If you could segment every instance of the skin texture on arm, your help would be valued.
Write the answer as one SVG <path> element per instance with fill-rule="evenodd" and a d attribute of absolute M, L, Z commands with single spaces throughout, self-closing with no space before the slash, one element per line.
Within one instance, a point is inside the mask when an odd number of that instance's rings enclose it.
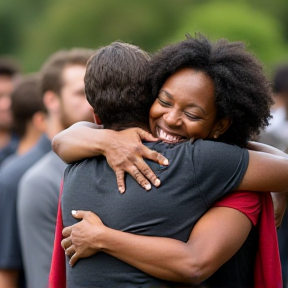
<path fill-rule="evenodd" d="M 52 142 L 53 149 L 59 157 L 67 163 L 80 160 L 86 158 L 103 155 L 107 158 L 108 163 L 115 172 L 119 190 L 122 194 L 125 190 L 124 174 L 127 172 L 145 189 L 150 191 L 151 185 L 149 181 L 156 187 L 160 185 L 160 181 L 151 169 L 145 162 L 143 158 L 149 159 L 163 165 L 169 165 L 168 161 L 164 156 L 157 152 L 149 149 L 141 142 L 142 140 L 151 141 L 155 141 L 159 140 L 145 130 L 138 128 L 132 128 L 120 131 L 115 131 L 107 129 L 92 129 L 91 127 L 97 128 L 96 124 L 91 124 L 86 125 L 86 122 L 80 122 L 61 132 L 55 136 Z"/>
<path fill-rule="evenodd" d="M 3 288 L 18 288 L 18 284 L 19 272 L 18 270 L 5 270 L 1 269 L 0 272 L 0 287 Z"/>
<path fill-rule="evenodd" d="M 288 183 L 287 179 L 288 171 L 288 155 L 281 151 L 276 149 L 277 150 L 274 155 L 269 153 L 263 152 L 253 151 L 249 150 L 249 164 L 246 172 L 237 190 L 258 191 L 268 192 L 272 191 L 277 192 L 288 192 Z"/>
<path fill-rule="evenodd" d="M 66 250 L 67 255 L 72 257 L 70 261 L 72 267 L 79 258 L 84 258 L 101 251 L 109 254 L 153 276 L 166 280 L 177 282 L 185 282 L 195 284 L 199 284 L 213 274 L 216 270 L 233 256 L 243 244 L 247 237 L 251 229 L 252 225 L 251 221 L 242 213 L 232 208 L 220 207 L 216 207 L 210 209 L 195 225 L 187 243 L 173 239 L 161 237 L 149 237 L 136 235 L 115 230 L 104 226 L 100 218 L 91 212 L 79 211 L 73 216 L 83 220 L 76 224 L 63 230 L 63 237 L 69 237 L 62 241 L 62 248 L 71 247 Z"/>

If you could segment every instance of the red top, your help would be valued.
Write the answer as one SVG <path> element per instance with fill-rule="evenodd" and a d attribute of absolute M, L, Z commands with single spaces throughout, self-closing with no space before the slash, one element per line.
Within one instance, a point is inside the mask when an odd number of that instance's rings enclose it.
<path fill-rule="evenodd" d="M 280 259 L 277 236 L 274 218 L 274 214 L 273 205 L 270 193 L 237 192 L 227 196 L 221 200 L 214 204 L 214 206 L 230 207 L 238 210 L 245 214 L 250 219 L 255 226 L 257 222 L 259 238 L 258 248 L 254 272 L 254 288 L 282 288 L 282 280 Z M 260 197 L 260 212 L 258 217 L 259 209 L 256 207 Z M 257 216 L 258 218 L 258 224 L 257 221 Z"/>
<path fill-rule="evenodd" d="M 243 213 L 252 221 L 253 225 L 258 227 L 259 231 L 259 244 L 256 259 L 254 275 L 255 284 L 253 288 L 282 288 L 282 282 L 280 258 L 279 254 L 277 237 L 274 219 L 274 214 L 272 200 L 269 193 L 236 192 L 228 195 L 213 205 L 219 207 L 228 207 L 236 209 Z M 59 201 L 53 254 L 49 279 L 49 288 L 53 288 L 66 287 L 65 253 L 61 245 L 63 225 L 62 220 L 61 201 Z M 61 199 L 63 185 L 61 185 L 59 200 Z"/>

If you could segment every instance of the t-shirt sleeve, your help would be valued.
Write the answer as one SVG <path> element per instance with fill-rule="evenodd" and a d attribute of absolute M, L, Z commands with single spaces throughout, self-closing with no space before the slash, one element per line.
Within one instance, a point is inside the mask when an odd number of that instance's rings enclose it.
<path fill-rule="evenodd" d="M 243 149 L 237 146 L 218 142 L 199 140 L 194 142 L 193 158 L 192 160 L 194 167 L 195 175 L 199 191 L 208 208 L 217 200 L 225 195 L 232 190 L 236 190 L 245 175 L 249 161 L 249 155 L 247 149 Z"/>
<path fill-rule="evenodd" d="M 235 209 L 243 213 L 244 214 L 250 219 L 253 224 L 253 226 L 256 226 L 258 219 L 259 214 L 261 210 L 261 201 L 258 193 L 246 192 L 247 191 L 242 191 L 240 192 L 233 192 L 222 198 L 220 200 L 213 204 L 213 207 L 227 207 Z"/>

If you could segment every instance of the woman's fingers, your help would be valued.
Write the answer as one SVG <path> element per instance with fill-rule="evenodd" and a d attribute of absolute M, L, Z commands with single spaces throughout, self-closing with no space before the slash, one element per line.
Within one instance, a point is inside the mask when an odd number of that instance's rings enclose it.
<path fill-rule="evenodd" d="M 61 241 L 61 245 L 64 250 L 67 251 L 65 250 L 72 246 L 72 241 L 70 237 L 69 237 L 67 238 L 66 238 Z"/>
<path fill-rule="evenodd" d="M 72 244 L 69 248 L 65 249 L 65 254 L 70 258 L 74 255 L 76 251 L 75 250 L 73 245 Z"/>

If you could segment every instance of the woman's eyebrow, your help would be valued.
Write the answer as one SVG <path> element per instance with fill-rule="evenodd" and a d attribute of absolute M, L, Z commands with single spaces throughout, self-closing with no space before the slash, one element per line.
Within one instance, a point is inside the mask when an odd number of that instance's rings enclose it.
<path fill-rule="evenodd" d="M 168 98 L 172 100 L 173 98 L 173 97 L 170 93 L 163 89 L 162 88 L 159 92 L 159 94 L 163 94 L 162 93 L 166 95 Z"/>

